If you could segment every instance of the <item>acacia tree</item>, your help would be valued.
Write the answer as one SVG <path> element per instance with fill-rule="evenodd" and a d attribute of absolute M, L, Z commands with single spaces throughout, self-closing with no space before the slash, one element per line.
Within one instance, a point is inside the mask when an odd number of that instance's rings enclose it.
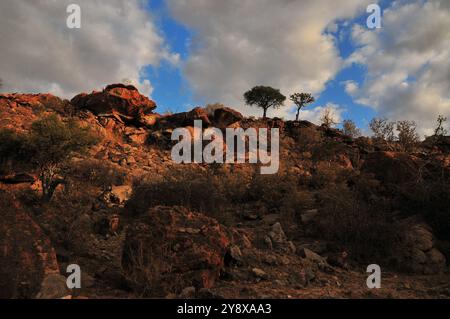
<path fill-rule="evenodd" d="M 50 201 L 56 188 L 64 180 L 59 177 L 63 164 L 76 153 L 84 152 L 91 146 L 98 142 L 98 138 L 87 128 L 82 128 L 75 120 L 71 119 L 67 123 L 63 123 L 56 115 L 51 115 L 32 123 L 31 129 L 28 138 L 28 155 L 31 162 L 39 169 L 39 178 L 42 184 L 43 194 L 43 201 Z"/>
<path fill-rule="evenodd" d="M 297 106 L 296 121 L 300 120 L 299 119 L 299 114 L 301 109 L 305 106 L 311 103 L 315 103 L 315 98 L 309 93 L 295 93 L 290 96 L 290 100 Z"/>
<path fill-rule="evenodd" d="M 280 93 L 280 90 L 267 86 L 256 86 L 244 94 L 244 97 L 246 104 L 251 106 L 255 105 L 263 109 L 263 118 L 266 119 L 267 110 L 272 107 L 274 108 L 278 108 L 283 105 L 286 98 L 283 94 Z"/>

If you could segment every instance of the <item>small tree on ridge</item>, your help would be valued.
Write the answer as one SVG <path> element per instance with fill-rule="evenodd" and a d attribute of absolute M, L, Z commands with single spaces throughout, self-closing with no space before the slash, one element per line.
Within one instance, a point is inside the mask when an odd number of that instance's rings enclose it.
<path fill-rule="evenodd" d="M 297 108 L 296 117 L 296 121 L 300 120 L 299 119 L 299 114 L 301 109 L 305 106 L 311 103 L 315 103 L 315 98 L 309 93 L 295 93 L 290 96 L 290 100 L 295 104 Z"/>
<path fill-rule="evenodd" d="M 244 97 L 246 104 L 251 106 L 254 105 L 263 109 L 263 118 L 265 119 L 267 114 L 267 110 L 272 107 L 274 108 L 278 108 L 283 105 L 286 98 L 283 94 L 280 93 L 280 90 L 267 86 L 256 86 L 244 94 Z"/>

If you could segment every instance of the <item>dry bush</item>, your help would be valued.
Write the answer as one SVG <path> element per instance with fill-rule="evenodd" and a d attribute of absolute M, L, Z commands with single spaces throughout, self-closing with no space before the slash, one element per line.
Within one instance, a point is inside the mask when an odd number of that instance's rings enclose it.
<path fill-rule="evenodd" d="M 68 169 L 66 175 L 73 181 L 82 181 L 94 186 L 105 188 L 116 185 L 123 185 L 126 180 L 126 172 L 121 168 L 117 166 L 101 160 L 91 159 L 88 159 L 72 163 Z"/>
<path fill-rule="evenodd" d="M 396 128 L 398 132 L 398 141 L 403 151 L 408 152 L 412 151 L 416 147 L 419 142 L 419 136 L 416 131 L 416 123 L 413 121 L 400 121 L 396 123 Z"/>
<path fill-rule="evenodd" d="M 352 190 L 342 185 L 334 188 L 328 188 L 322 191 L 320 195 L 321 205 L 320 216 L 318 224 L 318 234 L 337 243 L 344 249 L 350 252 L 352 259 L 363 262 L 367 262 L 388 264 L 394 260 L 396 251 L 399 247 L 402 230 L 400 224 L 391 218 L 388 207 L 381 201 L 376 201 L 368 202 L 359 196 L 357 191 Z"/>
<path fill-rule="evenodd" d="M 317 163 L 313 172 L 312 178 L 310 180 L 310 186 L 314 189 L 320 189 L 330 185 L 334 185 L 346 180 L 348 177 L 349 171 L 334 163 L 330 162 L 326 162 L 322 161 Z"/>
<path fill-rule="evenodd" d="M 423 216 L 433 229 L 437 238 L 450 241 L 450 171 L 442 167 L 441 163 L 429 161 L 416 171 L 416 176 L 413 180 L 393 185 L 394 201 L 397 209 L 401 210 L 406 216 L 419 215 Z"/>
<path fill-rule="evenodd" d="M 314 207 L 315 201 L 314 194 L 306 190 L 291 189 L 293 190 L 285 196 L 282 201 L 280 208 L 280 213 L 283 224 L 287 225 L 301 222 L 301 213 L 306 210 Z"/>
<path fill-rule="evenodd" d="M 332 161 L 340 154 L 345 154 L 346 150 L 346 146 L 342 142 L 331 139 L 327 139 L 322 142 L 312 145 L 312 159 L 315 161 Z"/>
<path fill-rule="evenodd" d="M 394 130 L 395 124 L 395 122 L 390 122 L 385 118 L 375 118 L 370 122 L 369 126 L 372 131 L 373 131 L 375 140 L 380 141 L 393 142 L 395 138 Z"/>
<path fill-rule="evenodd" d="M 148 208 L 159 205 L 168 206 L 183 206 L 217 219 L 221 222 L 227 222 L 227 210 L 232 204 L 231 198 L 236 200 L 242 190 L 243 185 L 239 183 L 239 180 L 226 174 L 215 175 L 208 171 L 204 171 L 184 168 L 182 169 L 176 169 L 169 172 L 161 178 L 156 180 L 153 178 L 148 180 L 138 181 L 134 186 L 133 195 L 126 205 L 126 214 L 133 216 L 137 216 L 146 212 Z"/>
<path fill-rule="evenodd" d="M 161 298 L 165 297 L 164 293 L 168 291 L 180 291 L 185 287 L 180 287 L 178 281 L 173 279 L 175 275 L 172 271 L 171 266 L 164 261 L 171 252 L 169 245 L 162 247 L 158 253 L 144 248 L 141 244 L 139 247 L 127 247 L 124 251 L 122 262 L 122 268 L 121 272 L 126 281 L 128 286 L 142 297 L 157 297 Z"/>
<path fill-rule="evenodd" d="M 337 116 L 332 108 L 327 108 L 323 110 L 322 115 L 320 120 L 322 125 L 326 126 L 326 127 L 330 128 L 338 124 L 338 119 L 337 121 L 338 116 Z"/>
<path fill-rule="evenodd" d="M 352 137 L 352 138 L 356 138 L 361 136 L 361 132 L 359 128 L 357 127 L 355 122 L 351 120 L 347 119 L 348 120 L 344 120 L 342 125 L 343 127 L 343 132 L 344 134 Z"/>
<path fill-rule="evenodd" d="M 248 187 L 246 198 L 248 202 L 258 202 L 263 203 L 266 208 L 270 211 L 279 211 L 287 197 L 298 190 L 300 184 L 299 177 L 280 173 L 271 175 L 261 175 L 257 172 L 253 177 Z"/>

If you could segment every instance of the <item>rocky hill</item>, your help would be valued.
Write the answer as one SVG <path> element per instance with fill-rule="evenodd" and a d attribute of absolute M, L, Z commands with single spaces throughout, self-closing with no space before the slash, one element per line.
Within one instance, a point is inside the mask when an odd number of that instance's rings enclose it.
<path fill-rule="evenodd" d="M 85 153 L 74 154 L 59 166 L 53 177 L 58 182 L 51 200 L 43 201 L 40 196 L 43 187 L 38 168 L 16 160 L 5 153 L 0 155 L 0 205 L 3 216 L 0 220 L 0 297 L 7 298 L 132 298 L 136 297 L 197 298 L 376 298 L 448 298 L 450 294 L 450 279 L 446 262 L 450 252 L 450 137 L 429 138 L 409 153 L 401 152 L 397 145 L 364 137 L 354 139 L 335 129 L 306 122 L 246 118 L 231 108 L 196 108 L 188 112 L 164 115 L 156 114 L 156 103 L 143 96 L 132 86 L 114 84 L 99 92 L 83 93 L 69 101 L 47 94 L 0 94 L 0 130 L 7 136 L 28 134 L 34 122 L 54 114 L 65 124 L 73 120 L 98 135 L 98 142 Z M 260 175 L 256 164 L 176 164 L 171 159 L 171 134 L 175 128 L 193 126 L 194 120 L 201 120 L 204 127 L 280 128 L 280 171 L 274 175 Z M 80 265 L 82 272 L 82 288 L 68 291 L 65 284 L 66 268 L 70 264 Z M 379 264 L 383 271 L 381 289 L 369 290 L 366 285 L 368 264 Z M 0 138 L 0 144 L 9 140 Z"/>

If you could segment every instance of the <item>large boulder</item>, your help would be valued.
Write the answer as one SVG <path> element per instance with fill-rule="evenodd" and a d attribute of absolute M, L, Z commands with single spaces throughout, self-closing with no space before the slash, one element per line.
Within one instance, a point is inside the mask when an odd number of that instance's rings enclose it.
<path fill-rule="evenodd" d="M 55 252 L 49 240 L 42 230 L 17 203 L 12 195 L 4 191 L 0 191 L 0 210 L 2 214 L 0 221 L 0 298 L 34 298 L 41 288 L 42 283 L 47 276 L 54 274 L 60 274 Z"/>
<path fill-rule="evenodd" d="M 194 120 L 201 120 L 204 128 L 212 124 L 209 118 L 207 110 L 201 107 L 197 107 L 192 110 L 187 112 L 177 113 L 169 115 L 162 117 L 158 120 L 159 129 L 177 128 L 181 127 L 194 126 Z"/>
<path fill-rule="evenodd" d="M 89 110 L 96 115 L 113 116 L 127 122 L 128 121 L 143 125 L 147 125 L 152 122 L 152 112 L 156 107 L 156 103 L 145 96 L 140 94 L 138 90 L 132 85 L 115 84 L 107 86 L 102 92 L 94 92 L 90 94 L 83 93 L 76 96 L 70 101 L 76 108 Z"/>
<path fill-rule="evenodd" d="M 134 288 L 153 297 L 160 297 L 170 293 L 179 293 L 183 288 L 193 286 L 197 288 L 211 288 L 217 279 L 224 264 L 224 260 L 230 241 L 228 231 L 215 220 L 198 213 L 194 213 L 183 207 L 166 207 L 158 206 L 151 209 L 145 214 L 136 220 L 127 230 L 122 259 L 122 266 Z"/>
<path fill-rule="evenodd" d="M 295 253 L 296 249 L 296 248 L 292 241 L 289 241 L 282 228 L 281 223 L 277 222 L 272 226 L 271 230 L 265 238 L 265 241 L 269 247 L 273 248 L 273 249 L 285 252 Z"/>
<path fill-rule="evenodd" d="M 400 265 L 407 271 L 422 274 L 439 274 L 444 272 L 446 268 L 446 258 L 436 247 L 434 237 L 430 227 L 425 224 L 421 223 L 410 226 L 403 236 L 404 247 L 401 247 L 399 254 L 400 256 Z"/>
<path fill-rule="evenodd" d="M 225 128 L 235 123 L 240 121 L 244 118 L 242 114 L 239 112 L 230 108 L 226 107 L 222 107 L 215 109 L 213 115 L 213 120 L 214 126 L 222 128 Z"/>

